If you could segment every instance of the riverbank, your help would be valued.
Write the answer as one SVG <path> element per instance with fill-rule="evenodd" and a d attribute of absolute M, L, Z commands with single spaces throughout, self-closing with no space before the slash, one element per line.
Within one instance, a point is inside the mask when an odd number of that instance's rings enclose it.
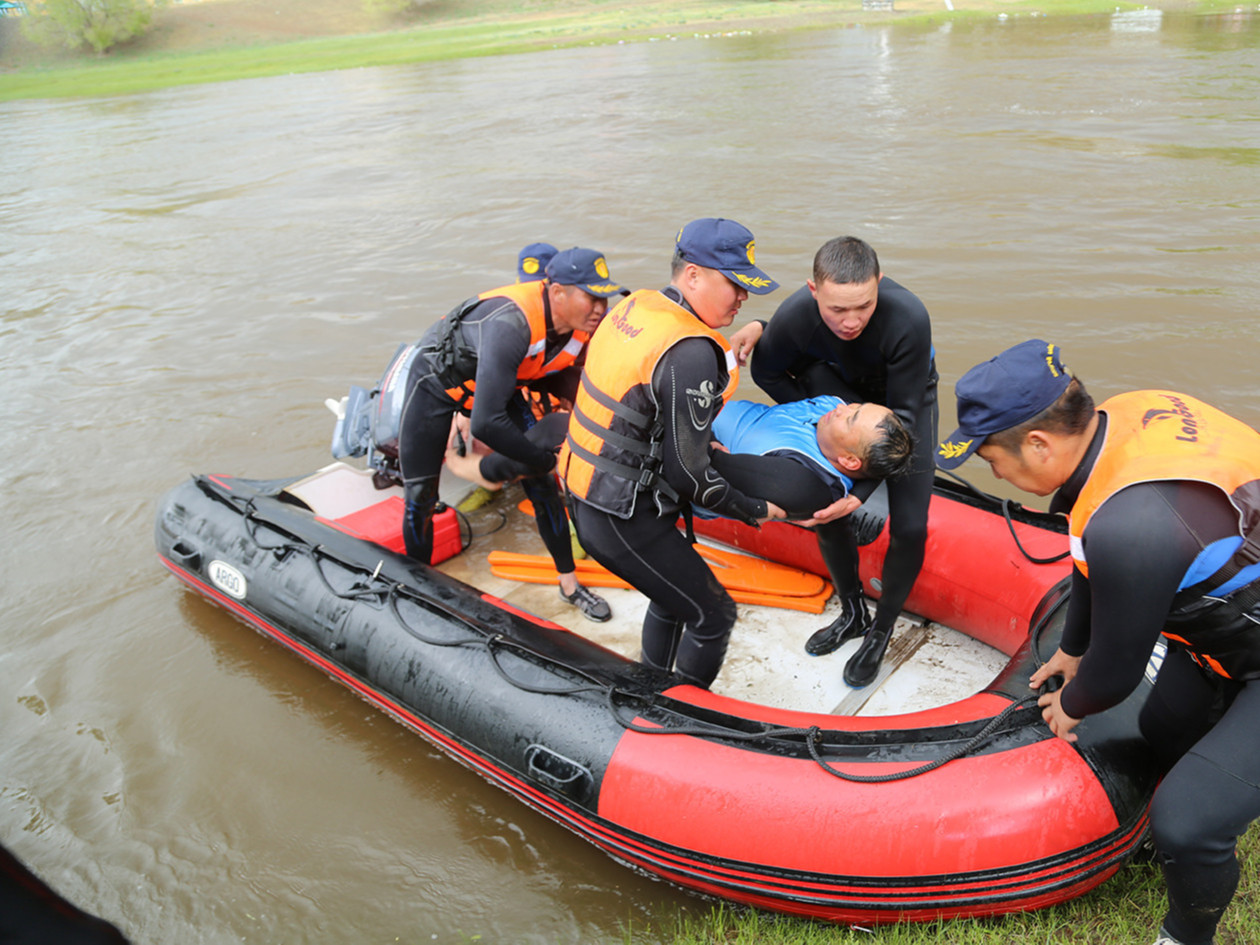
<path fill-rule="evenodd" d="M 204 0 L 160 7 L 146 34 L 103 55 L 38 48 L 21 34 L 16 17 L 0 17 L 0 100 L 124 94 L 174 86 L 305 72 L 472 57 L 564 47 L 683 38 L 704 35 L 828 28 L 894 22 L 917 22 L 967 17 L 1086 15 L 1157 6 L 1163 10 L 1203 13 L 1235 7 L 1219 0 L 1165 0 L 1159 4 L 1118 3 L 1113 0 L 894 0 L 892 10 L 864 10 L 862 0 L 521 0 L 425 0 L 405 16 L 390 17 L 365 9 L 361 0 Z"/>

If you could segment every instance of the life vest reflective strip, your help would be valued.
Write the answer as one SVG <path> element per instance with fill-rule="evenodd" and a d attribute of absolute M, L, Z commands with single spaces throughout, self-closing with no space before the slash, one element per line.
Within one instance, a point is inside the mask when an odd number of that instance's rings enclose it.
<path fill-rule="evenodd" d="M 761 455 L 790 452 L 807 459 L 809 467 L 830 484 L 840 486 L 846 494 L 852 486 L 852 479 L 837 469 L 824 454 L 818 443 L 817 429 L 819 421 L 829 412 L 845 403 L 839 396 L 827 395 L 773 406 L 745 400 L 730 401 L 714 421 L 713 430 L 716 439 L 734 453 Z"/>
<path fill-rule="evenodd" d="M 1083 535 L 1092 517 L 1109 498 L 1128 486 L 1146 482 L 1189 481 L 1216 486 L 1226 495 L 1238 514 L 1238 540 L 1231 556 L 1207 577 L 1179 591 L 1169 617 L 1174 621 L 1205 596 L 1223 587 L 1245 569 L 1260 563 L 1260 433 L 1240 421 L 1192 397 L 1168 391 L 1151 390 L 1120 394 L 1098 406 L 1108 419 L 1104 442 L 1087 481 L 1069 514 L 1069 540 L 1074 563 L 1086 577 L 1089 572 Z M 1210 630 L 1204 629 L 1191 640 L 1165 629 L 1165 636 L 1186 645 L 1196 659 L 1220 675 L 1231 676 L 1220 652 L 1213 655 L 1213 644 L 1218 642 Z M 1226 592 L 1245 612 L 1260 601 L 1260 582 L 1243 575 L 1244 587 Z M 1260 627 L 1256 627 L 1256 643 L 1240 647 L 1244 650 L 1260 649 Z M 1231 645 L 1230 665 L 1237 666 L 1238 646 Z"/>
<path fill-rule="evenodd" d="M 590 504 L 621 517 L 631 516 L 639 492 L 658 492 L 675 502 L 678 494 L 658 475 L 665 430 L 651 384 L 653 374 L 662 357 L 677 343 L 692 336 L 709 339 L 724 355 L 724 376 L 716 377 L 714 395 L 728 401 L 738 382 L 738 368 L 727 339 L 659 290 L 639 290 L 618 304 L 601 323 L 591 341 L 566 440 L 557 462 L 569 491 Z"/>
<path fill-rule="evenodd" d="M 461 344 L 462 322 L 465 315 L 479 303 L 490 299 L 501 298 L 513 303 L 524 313 L 531 334 L 526 355 L 517 369 L 517 380 L 522 384 L 560 371 L 574 364 L 590 337 L 586 331 L 573 331 L 561 349 L 550 360 L 546 360 L 547 324 L 548 304 L 546 300 L 547 283 L 538 281 L 510 285 L 487 291 L 463 303 L 445 317 L 450 322 L 442 340 L 450 342 L 438 347 L 445 363 L 434 365 L 446 386 L 446 392 L 464 411 L 472 408 L 475 389 L 475 378 L 469 374 L 469 365 L 460 363 L 459 354 L 469 350 Z"/>

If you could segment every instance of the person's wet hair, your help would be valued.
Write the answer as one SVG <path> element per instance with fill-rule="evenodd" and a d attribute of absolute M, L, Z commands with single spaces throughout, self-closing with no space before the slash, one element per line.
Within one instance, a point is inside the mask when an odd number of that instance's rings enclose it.
<path fill-rule="evenodd" d="M 864 241 L 856 237 L 846 236 L 831 239 L 816 252 L 813 267 L 813 281 L 816 287 L 827 281 L 838 284 L 864 283 L 879 276 L 880 270 L 878 259 L 874 249 Z"/>
<path fill-rule="evenodd" d="M 1093 399 L 1079 379 L 1073 378 L 1066 389 L 1054 403 L 1030 419 L 1012 428 L 991 434 L 986 438 L 985 443 L 1000 447 L 1010 453 L 1018 453 L 1026 435 L 1034 429 L 1065 436 L 1078 435 L 1085 432 L 1096 412 Z"/>
<path fill-rule="evenodd" d="M 686 265 L 688 261 L 683 253 L 680 249 L 675 248 L 671 262 L 671 279 L 676 278 Z"/>
<path fill-rule="evenodd" d="M 875 426 L 880 435 L 873 438 L 868 445 L 862 464 L 862 473 L 866 478 L 877 479 L 897 478 L 906 475 L 911 469 L 915 444 L 913 435 L 896 414 L 891 412 Z"/>

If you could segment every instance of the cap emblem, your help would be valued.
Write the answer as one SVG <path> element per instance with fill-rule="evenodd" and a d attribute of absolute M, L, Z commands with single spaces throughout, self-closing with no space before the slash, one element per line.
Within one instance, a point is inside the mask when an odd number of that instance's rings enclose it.
<path fill-rule="evenodd" d="M 963 441 L 953 442 L 941 442 L 938 452 L 942 458 L 951 459 L 966 453 L 972 442 L 972 438 Z"/>
<path fill-rule="evenodd" d="M 773 284 L 771 279 L 760 277 L 752 277 L 740 272 L 731 271 L 727 274 L 743 284 L 752 288 L 763 288 Z"/>

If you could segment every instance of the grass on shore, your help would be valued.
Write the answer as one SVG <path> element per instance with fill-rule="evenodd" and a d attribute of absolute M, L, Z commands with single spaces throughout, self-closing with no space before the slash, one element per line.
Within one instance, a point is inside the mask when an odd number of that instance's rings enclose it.
<path fill-rule="evenodd" d="M 1111 13 L 1120 8 L 1142 9 L 1146 4 L 1098 0 L 896 0 L 895 12 L 863 12 L 860 0 L 555 0 L 448 0 L 421 5 L 410 22 L 369 31 L 373 21 L 358 19 L 353 34 L 305 38 L 296 23 L 290 40 L 270 28 L 251 37 L 249 31 L 207 30 L 205 45 L 184 43 L 173 49 L 142 37 L 103 56 L 54 54 L 35 57 L 7 19 L 0 40 L 19 48 L 18 67 L 0 71 L 0 100 L 128 94 L 175 86 L 298 73 L 463 58 L 586 45 L 598 45 L 710 33 L 826 28 L 863 23 L 918 22 L 980 16 Z M 162 17 L 187 16 L 187 8 L 161 8 L 155 17 L 155 34 Z M 1202 9 L 1218 0 L 1188 1 L 1180 9 Z M 224 11 L 249 5 L 215 3 L 205 6 Z M 232 35 L 230 45 L 213 45 L 216 35 Z"/>

